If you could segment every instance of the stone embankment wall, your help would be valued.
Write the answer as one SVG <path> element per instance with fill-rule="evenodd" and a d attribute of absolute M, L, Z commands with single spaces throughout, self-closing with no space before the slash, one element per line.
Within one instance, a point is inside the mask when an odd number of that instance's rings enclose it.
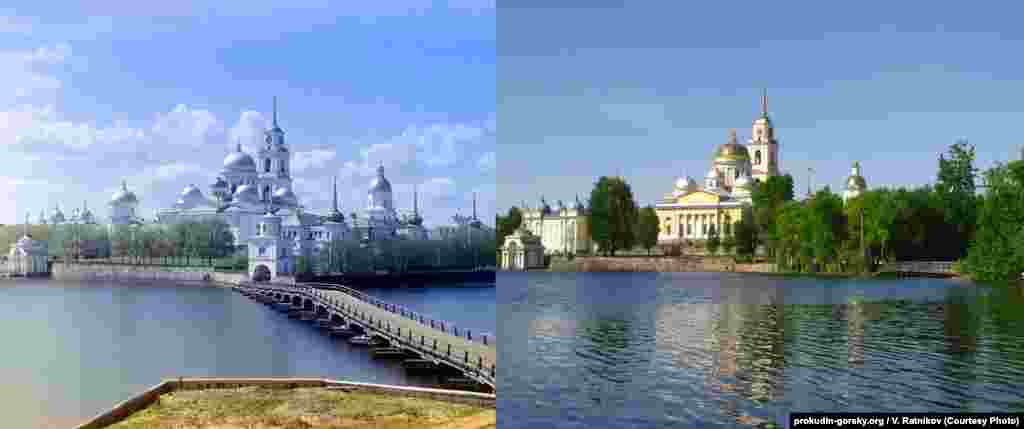
<path fill-rule="evenodd" d="M 214 389 L 223 389 L 247 387 L 280 388 L 334 388 L 354 392 L 422 398 L 494 408 L 496 404 L 496 396 L 493 394 L 414 387 L 351 382 L 324 379 L 304 378 L 285 378 L 281 379 L 263 378 L 234 379 L 230 378 L 196 378 L 188 379 L 166 380 L 142 393 L 119 404 L 110 410 L 81 425 L 76 429 L 97 429 L 112 425 L 147 407 L 158 400 L 161 395 L 177 390 Z"/>
<path fill-rule="evenodd" d="M 577 257 L 570 261 L 564 260 L 552 263 L 551 271 L 604 272 L 684 272 L 733 271 L 735 264 L 731 258 L 723 257 L 691 257 Z"/>
<path fill-rule="evenodd" d="M 682 257 L 577 257 L 571 261 L 563 259 L 559 260 L 552 260 L 550 271 L 588 272 L 762 272 L 775 272 L 775 264 L 766 263 L 754 264 L 737 264 L 732 257 L 713 257 L 686 256 Z"/>
<path fill-rule="evenodd" d="M 772 263 L 759 263 L 755 264 L 735 264 L 735 267 L 734 271 L 739 272 L 762 273 L 772 273 L 777 272 L 776 264 Z"/>
<path fill-rule="evenodd" d="M 165 280 L 176 281 L 204 281 L 208 280 L 225 284 L 238 284 L 248 278 L 244 273 L 229 273 L 213 271 L 207 268 L 191 267 L 169 267 L 111 264 L 74 264 L 54 263 L 52 267 L 52 278 L 60 280 L 103 279 Z"/>

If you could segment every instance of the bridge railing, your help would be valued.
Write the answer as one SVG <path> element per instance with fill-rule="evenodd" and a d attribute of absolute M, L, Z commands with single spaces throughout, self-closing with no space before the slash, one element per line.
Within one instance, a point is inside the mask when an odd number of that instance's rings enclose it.
<path fill-rule="evenodd" d="M 297 294 L 318 302 L 342 314 L 386 338 L 394 344 L 398 344 L 445 363 L 464 372 L 467 376 L 494 387 L 496 374 L 496 363 L 482 355 L 471 356 L 468 350 L 462 350 L 461 357 L 457 346 L 454 352 L 450 342 L 445 339 L 420 335 L 418 345 L 411 330 L 406 330 L 407 335 L 403 335 L 401 328 L 393 329 L 390 323 L 377 319 L 354 306 L 343 302 L 338 302 L 315 288 L 307 286 L 262 286 L 246 285 L 240 287 L 264 291 Z"/>
<path fill-rule="evenodd" d="M 339 291 L 389 312 L 416 322 L 422 326 L 441 331 L 453 336 L 465 338 L 469 341 L 478 343 L 497 349 L 493 334 L 464 328 L 443 319 L 437 319 L 432 316 L 420 313 L 396 304 L 386 302 L 360 291 L 342 285 L 308 282 L 299 286 L 311 286 L 316 289 L 323 289 Z"/>

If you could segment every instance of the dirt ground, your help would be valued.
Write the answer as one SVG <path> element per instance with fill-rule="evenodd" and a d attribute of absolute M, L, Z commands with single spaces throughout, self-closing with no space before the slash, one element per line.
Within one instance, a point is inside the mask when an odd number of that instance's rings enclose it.
<path fill-rule="evenodd" d="M 325 428 L 329 429 L 358 428 L 394 429 L 405 428 L 449 429 L 477 429 L 496 428 L 496 409 L 416 398 L 348 392 L 320 388 L 274 389 L 248 387 L 237 389 L 217 389 L 190 391 L 178 391 L 163 395 L 158 402 L 111 427 L 115 429 L 176 429 L 197 428 L 220 429 L 292 429 Z"/>

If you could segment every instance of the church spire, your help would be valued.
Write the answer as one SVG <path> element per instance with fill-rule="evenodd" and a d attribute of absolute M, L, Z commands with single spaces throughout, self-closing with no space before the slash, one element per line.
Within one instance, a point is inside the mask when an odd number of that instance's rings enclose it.
<path fill-rule="evenodd" d="M 277 99 L 276 95 L 274 96 L 273 97 L 273 126 L 274 128 L 278 128 L 277 114 Z"/>
<path fill-rule="evenodd" d="M 762 88 L 761 103 L 761 113 L 762 117 L 767 117 L 768 115 L 767 104 L 767 92 L 766 88 Z"/>
<path fill-rule="evenodd" d="M 334 212 L 338 212 L 338 202 L 337 183 L 336 176 L 334 176 L 333 181 L 333 202 L 332 207 Z"/>
<path fill-rule="evenodd" d="M 476 192 L 473 192 L 473 219 L 477 219 L 476 202 Z"/>

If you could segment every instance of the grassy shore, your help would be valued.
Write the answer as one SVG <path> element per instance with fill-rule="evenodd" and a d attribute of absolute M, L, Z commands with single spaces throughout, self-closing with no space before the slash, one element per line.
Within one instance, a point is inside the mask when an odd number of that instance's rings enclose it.
<path fill-rule="evenodd" d="M 371 428 L 388 429 L 395 428 L 472 429 L 496 428 L 496 409 L 407 397 L 348 392 L 323 388 L 274 389 L 255 387 L 235 389 L 182 390 L 165 394 L 154 404 L 110 428 L 119 429 L 172 429 L 199 428 L 240 429 Z"/>

